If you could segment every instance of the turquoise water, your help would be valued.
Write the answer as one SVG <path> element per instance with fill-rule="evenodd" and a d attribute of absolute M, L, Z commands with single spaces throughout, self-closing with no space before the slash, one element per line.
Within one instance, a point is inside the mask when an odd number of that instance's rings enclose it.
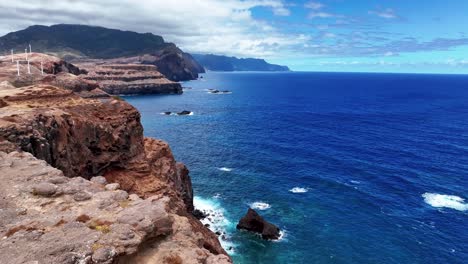
<path fill-rule="evenodd" d="M 219 215 L 210 223 L 214 229 L 226 232 L 223 244 L 236 263 L 465 263 L 468 258 L 468 205 L 463 199 L 468 197 L 468 76 L 378 74 L 308 73 L 207 73 L 203 79 L 183 84 L 190 88 L 182 95 L 160 96 L 133 96 L 124 98 L 141 111 L 146 136 L 161 138 L 169 142 L 177 159 L 187 164 L 191 172 L 197 207 L 216 211 Z M 236 230 L 235 225 L 250 206 L 256 207 L 263 216 L 284 230 L 284 237 L 279 241 L 264 241 L 254 235 Z M 194 111 L 192 116 L 165 116 L 162 111 Z M 232 94 L 209 94 L 207 89 L 231 90 Z"/>

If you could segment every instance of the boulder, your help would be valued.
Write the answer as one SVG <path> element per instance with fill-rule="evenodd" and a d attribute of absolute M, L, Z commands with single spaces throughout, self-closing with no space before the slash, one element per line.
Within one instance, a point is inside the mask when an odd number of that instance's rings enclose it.
<path fill-rule="evenodd" d="M 53 184 L 49 183 L 40 183 L 34 186 L 33 185 L 32 192 L 33 194 L 41 196 L 46 196 L 46 197 L 54 195 L 57 191 L 57 186 Z"/>
<path fill-rule="evenodd" d="M 278 239 L 280 236 L 280 229 L 276 226 L 263 219 L 255 210 L 249 208 L 245 216 L 241 219 L 237 225 L 237 229 L 243 229 L 248 231 L 257 233 L 261 235 L 263 239 Z"/>
<path fill-rule="evenodd" d="M 96 177 L 92 177 L 90 180 L 91 182 L 102 185 L 107 185 L 107 179 L 106 181 L 105 177 L 101 176 L 94 176 Z"/>
<path fill-rule="evenodd" d="M 111 191 L 118 190 L 120 188 L 120 184 L 118 183 L 110 183 L 112 184 L 107 184 L 105 187 L 105 189 Z"/>
<path fill-rule="evenodd" d="M 193 215 L 194 216 L 199 220 L 206 218 L 209 215 L 204 212 L 200 210 L 196 209 L 195 210 L 194 209 L 192 213 Z"/>
<path fill-rule="evenodd" d="M 177 115 L 190 115 L 191 113 L 191 111 L 183 110 L 185 111 L 178 112 Z"/>

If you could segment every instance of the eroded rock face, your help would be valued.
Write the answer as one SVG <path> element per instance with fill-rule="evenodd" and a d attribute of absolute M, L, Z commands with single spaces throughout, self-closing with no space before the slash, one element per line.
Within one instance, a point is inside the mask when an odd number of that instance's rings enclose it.
<path fill-rule="evenodd" d="M 188 170 L 184 165 L 176 162 L 167 143 L 154 139 L 144 138 L 138 111 L 126 102 L 107 98 L 96 99 L 84 98 L 70 90 L 39 82 L 32 85 L 19 88 L 1 83 L 0 88 L 0 100 L 4 102 L 0 112 L 0 147 L 2 164 L 0 168 L 0 192 L 5 198 L 0 200 L 2 211 L 0 231 L 8 238 L 1 242 L 0 259 L 12 259 L 12 263 L 22 263 L 27 260 L 47 259 L 47 263 L 73 263 L 78 260 L 84 263 L 113 263 L 121 260 L 130 263 L 161 263 L 152 260 L 162 260 L 175 254 L 191 263 L 231 263 L 229 258 L 215 235 L 200 223 L 191 213 L 193 209 L 193 193 Z M 94 219 L 100 227 L 90 228 L 88 222 Z M 25 207 L 27 215 L 23 218 L 13 214 L 17 209 L 23 217 Z M 170 219 L 170 231 L 166 220 L 160 223 L 156 219 Z M 30 253 L 20 252 L 23 248 L 34 248 Z M 149 258 L 139 258 L 142 249 Z M 105 177 L 90 181 L 86 180 L 101 175 Z M 114 230 L 117 237 L 108 237 Z M 145 216 L 144 210 L 151 211 Z M 153 229 L 159 225 L 163 229 Z"/>
<path fill-rule="evenodd" d="M 263 219 L 255 210 L 249 208 L 246 214 L 239 222 L 236 229 L 244 229 L 261 235 L 263 239 L 278 239 L 280 236 L 280 229 L 276 226 Z"/>
<path fill-rule="evenodd" d="M 143 129 L 140 122 L 140 115 L 137 110 L 130 105 L 122 101 L 110 100 L 103 102 L 95 100 L 86 100 L 69 91 L 51 86 L 35 86 L 16 89 L 10 95 L 2 98 L 11 106 L 4 108 L 0 116 L 3 120 L 0 124 L 0 136 L 17 145 L 19 149 L 32 153 L 37 157 L 46 161 L 53 166 L 61 170 L 69 177 L 81 176 L 88 178 L 99 174 L 110 166 L 123 166 L 131 159 L 143 153 Z M 25 110 L 19 111 L 15 110 L 10 116 L 7 108 L 12 109 L 24 106 Z"/>
<path fill-rule="evenodd" d="M 84 78 L 90 81 L 97 82 L 102 90 L 110 94 L 182 94 L 182 88 L 179 83 L 168 80 L 161 73 L 157 71 L 155 66 L 151 65 L 131 64 L 102 64 L 96 65 L 96 63 L 82 63 L 79 67 L 84 68 L 89 72 Z"/>

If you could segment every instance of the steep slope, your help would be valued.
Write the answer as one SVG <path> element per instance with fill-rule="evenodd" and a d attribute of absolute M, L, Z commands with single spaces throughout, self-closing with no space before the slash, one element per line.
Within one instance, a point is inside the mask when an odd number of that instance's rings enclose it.
<path fill-rule="evenodd" d="M 172 43 L 168 43 L 160 36 L 154 35 L 150 33 L 139 33 L 93 26 L 79 25 L 60 24 L 51 26 L 42 26 L 38 25 L 29 27 L 23 30 L 12 32 L 0 38 L 0 50 L 9 50 L 13 49 L 17 52 L 22 52 L 31 44 L 34 51 L 49 53 L 68 60 L 79 58 L 92 58 L 105 59 L 138 56 L 148 54 L 153 55 L 154 59 L 145 62 L 158 66 L 159 71 L 174 81 L 180 81 L 193 79 L 197 78 L 202 69 L 194 59 L 189 55 L 185 53 Z"/>
<path fill-rule="evenodd" d="M 244 58 L 240 58 L 209 54 L 191 54 L 205 69 L 213 71 L 289 71 L 289 68 L 286 66 L 276 65 L 267 63 L 264 59 Z"/>
<path fill-rule="evenodd" d="M 220 244 L 216 235 L 203 226 L 193 215 L 193 193 L 188 168 L 175 160 L 167 143 L 156 139 L 144 137 L 139 112 L 126 102 L 106 97 L 96 99 L 84 98 L 73 90 L 81 90 L 80 85 L 67 88 L 57 87 L 55 75 L 34 79 L 37 74 L 25 75 L 29 82 L 16 82 L 16 87 L 9 82 L 22 77 L 15 76 L 16 72 L 6 70 L 5 76 L 0 79 L 0 180 L 0 233 L 3 238 L 0 242 L 0 259 L 8 259 L 9 263 L 171 263 L 184 259 L 188 263 L 230 263 L 230 259 Z M 52 66 L 47 70 L 59 68 L 64 71 L 68 68 L 60 61 L 46 64 Z M 2 60 L 0 66 L 10 65 Z M 105 185 L 106 181 L 113 184 Z"/>
<path fill-rule="evenodd" d="M 130 64 L 103 64 L 87 63 L 85 64 L 76 64 L 82 69 L 87 71 L 87 74 L 83 76 L 84 79 L 97 82 L 102 90 L 110 94 L 122 95 L 123 94 L 182 94 L 182 87 L 180 83 L 174 82 L 167 79 L 160 73 L 156 71 L 156 67 L 152 65 Z"/>

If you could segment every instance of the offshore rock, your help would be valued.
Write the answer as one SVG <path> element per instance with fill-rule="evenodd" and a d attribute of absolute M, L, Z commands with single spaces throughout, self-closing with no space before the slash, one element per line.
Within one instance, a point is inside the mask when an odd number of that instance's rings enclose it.
<path fill-rule="evenodd" d="M 260 234 L 263 239 L 268 239 L 272 240 L 280 238 L 280 229 L 276 226 L 263 219 L 255 210 L 249 208 L 246 214 L 239 222 L 236 229 L 242 229 Z"/>

